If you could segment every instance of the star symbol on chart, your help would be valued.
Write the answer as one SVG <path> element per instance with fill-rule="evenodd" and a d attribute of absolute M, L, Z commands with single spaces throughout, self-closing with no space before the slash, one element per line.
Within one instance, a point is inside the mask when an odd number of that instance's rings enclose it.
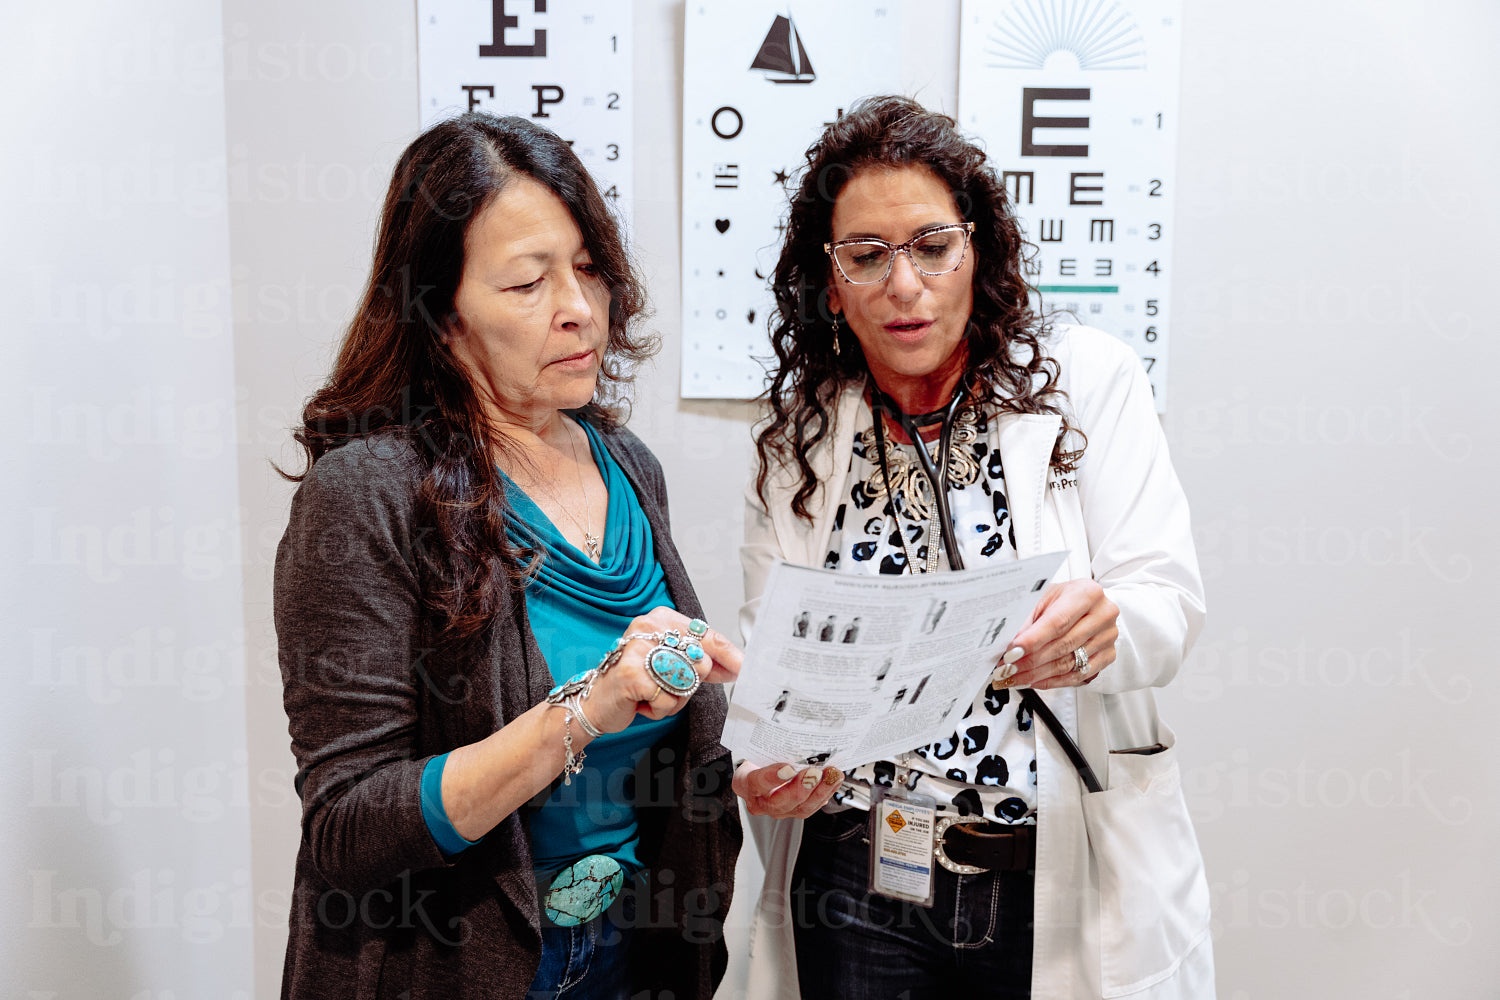
<path fill-rule="evenodd" d="M 779 169 L 774 172 L 774 182 L 784 187 L 786 186 L 789 180 L 789 175 L 784 169 Z"/>

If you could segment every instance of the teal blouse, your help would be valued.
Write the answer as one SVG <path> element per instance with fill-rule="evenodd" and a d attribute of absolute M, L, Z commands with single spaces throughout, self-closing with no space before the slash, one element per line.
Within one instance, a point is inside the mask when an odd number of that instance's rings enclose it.
<path fill-rule="evenodd" d="M 609 495 L 601 562 L 597 565 L 568 541 L 525 493 L 507 477 L 507 535 L 512 543 L 544 552 L 541 567 L 525 590 L 530 627 L 555 682 L 562 683 L 597 665 L 634 618 L 659 606 L 674 607 L 655 553 L 653 533 L 629 481 L 589 424 L 581 423 Z M 596 738 L 587 748 L 583 770 L 569 784 L 557 783 L 541 808 L 528 808 L 525 816 L 537 871 L 556 871 L 589 854 L 611 855 L 632 871 L 640 867 L 633 773 L 642 756 L 682 720 L 680 715 L 657 721 L 637 716 L 626 730 Z M 423 814 L 438 846 L 451 855 L 477 842 L 460 838 L 442 809 L 440 790 L 445 754 L 430 761 L 422 777 Z"/>

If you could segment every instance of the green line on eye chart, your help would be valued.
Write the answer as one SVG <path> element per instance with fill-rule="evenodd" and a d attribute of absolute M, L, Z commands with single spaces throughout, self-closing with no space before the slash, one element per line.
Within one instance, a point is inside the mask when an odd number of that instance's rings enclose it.
<path fill-rule="evenodd" d="M 1120 286 L 1108 285 L 1040 285 L 1034 287 L 1036 291 L 1053 293 L 1062 292 L 1092 293 L 1103 294 L 1117 294 Z"/>

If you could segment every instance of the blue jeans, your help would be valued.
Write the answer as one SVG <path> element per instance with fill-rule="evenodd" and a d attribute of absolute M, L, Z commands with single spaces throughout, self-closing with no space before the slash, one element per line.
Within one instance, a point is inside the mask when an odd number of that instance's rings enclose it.
<path fill-rule="evenodd" d="M 799 978 L 803 998 L 854 1000 L 953 1000 L 958 997 L 1025 998 L 1030 996 L 1035 873 L 1027 871 L 957 875 L 935 865 L 935 903 L 930 909 L 869 892 L 868 812 L 852 810 L 837 814 L 818 813 L 806 822 L 792 882 L 792 902 Z"/>
<path fill-rule="evenodd" d="M 626 910 L 633 910 L 633 898 L 627 892 L 604 913 L 587 923 L 572 927 L 554 926 L 544 920 L 541 928 L 543 949 L 539 968 L 527 995 L 527 1000 L 626 1000 L 629 996 L 629 948 L 630 928 L 634 921 Z"/>

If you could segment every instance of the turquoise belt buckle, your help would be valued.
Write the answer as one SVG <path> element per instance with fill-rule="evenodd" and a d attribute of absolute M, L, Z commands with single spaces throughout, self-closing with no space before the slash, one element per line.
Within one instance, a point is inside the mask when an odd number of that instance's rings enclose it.
<path fill-rule="evenodd" d="M 589 855 L 561 871 L 553 878 L 543 899 L 543 904 L 547 919 L 557 926 L 571 927 L 587 923 L 604 912 L 619 894 L 623 886 L 624 872 L 619 862 L 613 858 L 601 855 Z"/>

